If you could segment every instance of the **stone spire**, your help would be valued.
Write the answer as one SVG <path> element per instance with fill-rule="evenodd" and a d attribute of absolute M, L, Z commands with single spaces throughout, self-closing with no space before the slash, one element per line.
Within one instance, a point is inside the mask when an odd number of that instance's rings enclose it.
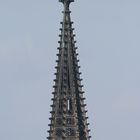
<path fill-rule="evenodd" d="M 50 120 L 50 125 L 49 123 L 50 128 L 49 133 L 49 137 L 46 137 L 50 140 L 90 140 L 88 125 L 87 121 L 88 117 L 86 117 L 86 112 L 85 108 L 86 104 L 84 102 L 85 98 L 83 97 L 83 93 L 82 88 L 80 74 L 79 69 L 77 56 L 75 44 L 74 38 L 75 34 L 73 34 L 73 30 L 72 26 L 73 22 L 71 20 L 70 15 L 71 11 L 69 10 L 69 6 L 71 2 L 74 2 L 74 0 L 58 0 L 63 3 L 64 7 L 63 16 L 62 28 L 60 28 L 61 34 L 59 35 L 60 37 L 59 46 L 58 48 L 59 52 L 57 55 L 58 57 L 56 69 L 56 74 L 55 72 L 56 77 L 55 82 L 53 95 L 52 102 L 53 102 L 51 106 L 52 108 Z"/>

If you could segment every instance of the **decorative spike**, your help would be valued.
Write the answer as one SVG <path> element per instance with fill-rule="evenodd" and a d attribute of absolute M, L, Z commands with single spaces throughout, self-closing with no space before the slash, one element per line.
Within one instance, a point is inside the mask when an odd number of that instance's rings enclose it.
<path fill-rule="evenodd" d="M 80 98 L 81 100 L 85 100 L 85 98 Z"/>
<path fill-rule="evenodd" d="M 58 57 L 60 57 L 60 54 L 57 54 Z"/>
<path fill-rule="evenodd" d="M 58 69 L 59 67 L 60 66 L 55 66 L 55 69 Z"/>
<path fill-rule="evenodd" d="M 83 73 L 79 72 L 77 73 L 80 75 Z"/>
<path fill-rule="evenodd" d="M 56 94 L 56 92 L 52 92 L 52 94 Z"/>
<path fill-rule="evenodd" d="M 52 130 L 48 130 L 49 134 L 50 133 L 54 132 Z"/>
<path fill-rule="evenodd" d="M 58 75 L 58 73 L 54 73 L 54 75 Z"/>
<path fill-rule="evenodd" d="M 87 104 L 82 104 L 81 107 L 85 107 L 86 105 Z"/>
<path fill-rule="evenodd" d="M 56 113 L 54 111 L 50 111 L 51 115 L 52 114 Z"/>
<path fill-rule="evenodd" d="M 80 94 L 83 94 L 85 92 L 83 91 L 79 91 Z"/>
<path fill-rule="evenodd" d="M 50 140 L 54 137 L 47 137 L 48 140 Z"/>
<path fill-rule="evenodd" d="M 88 126 L 89 124 L 90 123 L 85 124 Z"/>
<path fill-rule="evenodd" d="M 58 79 L 55 79 L 52 81 L 57 82 L 58 82 Z"/>
<path fill-rule="evenodd" d="M 55 118 L 50 117 L 49 120 L 53 120 Z"/>
<path fill-rule="evenodd" d="M 53 105 L 49 105 L 52 107 L 55 107 L 54 103 Z"/>
<path fill-rule="evenodd" d="M 90 130 L 89 128 L 88 132 L 92 131 Z"/>
<path fill-rule="evenodd" d="M 87 110 L 85 110 L 85 113 L 87 113 Z"/>
<path fill-rule="evenodd" d="M 86 121 L 88 118 L 89 117 L 85 117 Z"/>
<path fill-rule="evenodd" d="M 82 88 L 83 86 L 84 85 L 80 85 L 78 86 Z"/>
<path fill-rule="evenodd" d="M 54 85 L 53 88 L 57 88 L 57 85 Z"/>
<path fill-rule="evenodd" d="M 55 61 L 58 63 L 61 61 L 57 60 Z"/>
<path fill-rule="evenodd" d="M 54 98 L 51 99 L 52 101 L 56 101 L 56 99 Z"/>
<path fill-rule="evenodd" d="M 48 124 L 48 126 L 55 126 L 52 124 Z"/>
<path fill-rule="evenodd" d="M 84 79 L 81 78 L 77 78 L 77 80 L 82 81 Z"/>
<path fill-rule="evenodd" d="M 71 24 L 73 24 L 72 20 L 70 23 Z"/>

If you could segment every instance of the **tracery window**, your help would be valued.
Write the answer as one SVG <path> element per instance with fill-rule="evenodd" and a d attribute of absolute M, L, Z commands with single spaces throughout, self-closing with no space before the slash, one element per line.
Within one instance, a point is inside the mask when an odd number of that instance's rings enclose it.
<path fill-rule="evenodd" d="M 56 124 L 58 125 L 62 125 L 63 121 L 62 122 L 62 118 L 56 118 Z"/>
<path fill-rule="evenodd" d="M 61 137 L 62 135 L 63 130 L 60 128 L 56 128 L 55 132 L 56 136 L 57 136 Z"/>
<path fill-rule="evenodd" d="M 75 136 L 76 132 L 75 134 L 75 130 L 71 128 L 67 128 L 66 131 L 66 136 Z"/>

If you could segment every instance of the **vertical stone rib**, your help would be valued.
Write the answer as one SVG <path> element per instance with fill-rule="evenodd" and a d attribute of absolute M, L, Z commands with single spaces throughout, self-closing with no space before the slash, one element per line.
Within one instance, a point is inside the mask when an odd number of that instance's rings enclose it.
<path fill-rule="evenodd" d="M 55 84 L 53 87 L 54 87 L 53 98 L 52 97 L 53 104 L 51 105 L 52 109 L 51 113 L 51 117 L 49 118 L 51 122 L 49 126 L 50 126 L 49 135 L 48 139 L 51 140 L 88 140 L 90 139 L 87 120 L 85 106 L 84 102 L 85 98 L 84 99 L 83 94 L 81 82 L 79 68 L 78 64 L 79 60 L 77 58 L 76 48 L 75 45 L 76 41 L 74 41 L 74 37 L 72 25 L 73 23 L 71 20 L 69 7 L 70 3 L 74 1 L 75 0 L 58 0 L 63 3 L 64 7 L 63 16 L 62 28 L 60 28 L 61 34 L 59 35 L 60 39 L 59 43 L 60 45 L 58 48 L 59 52 L 57 55 L 58 57 L 56 69 L 56 79 L 54 80 Z"/>

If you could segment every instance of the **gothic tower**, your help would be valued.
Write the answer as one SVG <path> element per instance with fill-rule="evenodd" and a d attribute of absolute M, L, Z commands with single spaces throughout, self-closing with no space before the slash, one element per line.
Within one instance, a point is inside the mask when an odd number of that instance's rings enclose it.
<path fill-rule="evenodd" d="M 77 47 L 75 47 L 75 43 L 74 38 L 75 34 L 73 34 L 73 30 L 72 26 L 73 22 L 71 20 L 70 15 L 71 11 L 69 9 L 70 3 L 75 1 L 73 0 L 58 0 L 63 3 L 64 7 L 63 16 L 62 28 L 60 28 L 61 34 L 59 35 L 60 37 L 59 46 L 58 48 L 59 52 L 57 55 L 58 57 L 56 69 L 56 74 L 55 72 L 56 77 L 55 82 L 53 96 L 52 100 L 53 104 L 51 106 L 52 108 L 50 120 L 50 125 L 49 123 L 50 128 L 49 133 L 48 140 L 90 140 L 89 131 L 88 127 L 89 123 L 87 121 L 88 117 L 86 117 L 86 112 L 85 108 L 86 104 L 84 102 L 85 98 L 83 97 L 83 93 L 82 88 L 80 74 L 79 69 L 77 55 L 76 51 Z"/>

